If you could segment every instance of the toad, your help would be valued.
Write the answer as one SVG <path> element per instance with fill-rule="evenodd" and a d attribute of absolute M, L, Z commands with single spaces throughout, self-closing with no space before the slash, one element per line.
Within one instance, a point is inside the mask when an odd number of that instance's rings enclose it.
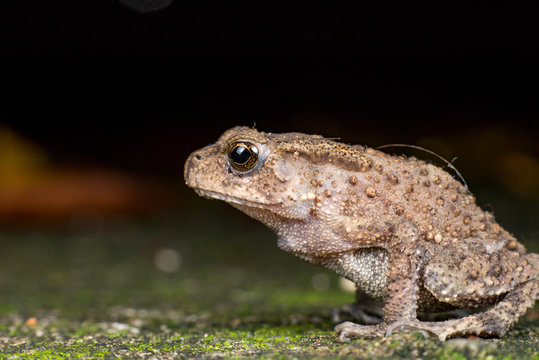
<path fill-rule="evenodd" d="M 318 136 L 299 133 L 272 134 L 245 127 L 234 127 L 223 134 L 217 142 L 191 154 L 185 163 L 184 174 L 186 184 L 203 197 L 222 200 L 271 228 L 278 235 L 278 247 L 304 260 L 332 271 L 354 282 L 360 291 L 383 302 L 383 318 L 379 323 L 359 324 L 347 321 L 337 325 L 335 329 L 341 341 L 347 341 L 351 338 L 375 338 L 389 335 L 397 331 L 418 330 L 435 336 L 443 341 L 449 337 L 473 335 L 488 336 L 502 336 L 513 323 L 535 303 L 539 292 L 539 255 L 526 252 L 525 247 L 496 222 L 492 214 L 481 209 L 468 189 L 441 168 L 417 159 L 390 155 L 374 149 L 356 145 L 352 146 Z M 447 311 L 453 309 L 475 309 L 482 310 L 463 317 L 440 321 L 419 320 L 417 314 Z"/>

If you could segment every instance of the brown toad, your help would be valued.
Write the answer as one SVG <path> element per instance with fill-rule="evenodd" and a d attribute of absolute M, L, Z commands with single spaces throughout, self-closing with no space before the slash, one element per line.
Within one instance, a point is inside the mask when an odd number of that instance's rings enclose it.
<path fill-rule="evenodd" d="M 340 339 L 381 337 L 398 330 L 420 330 L 437 336 L 440 340 L 459 335 L 502 335 L 537 299 L 539 291 L 539 255 L 527 252 L 515 238 L 496 223 L 492 215 L 477 206 L 473 195 L 449 174 L 440 168 L 416 159 L 391 156 L 379 151 L 361 146 L 350 146 L 317 136 L 298 133 L 277 134 L 265 133 L 246 127 L 235 127 L 225 132 L 217 142 L 191 154 L 186 162 L 184 172 L 186 183 L 202 196 L 223 200 L 265 224 L 277 233 L 279 247 L 307 261 L 333 271 L 351 280 L 365 293 L 384 302 L 382 322 L 370 326 L 346 322 L 335 327 Z M 479 309 L 487 310 L 460 318 L 437 322 L 417 320 L 417 312 L 429 313 L 456 309 Z"/>

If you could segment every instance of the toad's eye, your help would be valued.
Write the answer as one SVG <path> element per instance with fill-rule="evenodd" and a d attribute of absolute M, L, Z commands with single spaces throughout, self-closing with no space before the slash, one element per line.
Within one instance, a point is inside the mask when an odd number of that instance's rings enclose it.
<path fill-rule="evenodd" d="M 258 148 L 254 144 L 247 142 L 242 141 L 238 141 L 233 143 L 229 146 L 227 151 L 231 166 L 238 171 L 245 172 L 250 170 L 254 168 L 258 161 Z"/>

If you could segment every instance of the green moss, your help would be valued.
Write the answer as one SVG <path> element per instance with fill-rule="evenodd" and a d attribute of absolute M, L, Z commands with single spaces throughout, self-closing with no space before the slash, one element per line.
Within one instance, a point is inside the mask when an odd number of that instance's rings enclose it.
<path fill-rule="evenodd" d="M 8 358 L 19 359 L 40 359 L 49 360 L 72 359 L 90 358 L 97 359 L 104 359 L 110 353 L 107 351 L 101 351 L 89 348 L 82 349 L 78 348 L 77 349 L 69 348 L 55 348 L 57 349 L 36 350 L 25 352 L 10 354 Z"/>

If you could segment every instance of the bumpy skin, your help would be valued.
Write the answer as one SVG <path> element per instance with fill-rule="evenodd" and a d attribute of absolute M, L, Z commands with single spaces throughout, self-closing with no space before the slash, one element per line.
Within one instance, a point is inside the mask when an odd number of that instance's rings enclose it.
<path fill-rule="evenodd" d="M 471 334 L 501 336 L 537 299 L 539 291 L 539 255 L 526 252 L 523 246 L 497 223 L 492 215 L 476 205 L 474 196 L 460 183 L 442 169 L 413 158 L 396 157 L 362 146 L 350 146 L 317 136 L 298 133 L 277 134 L 265 133 L 247 127 L 235 127 L 225 132 L 216 143 L 191 154 L 186 162 L 184 173 L 186 183 L 202 196 L 223 200 L 265 224 L 277 233 L 279 247 L 309 262 L 326 268 L 351 280 L 367 295 L 383 300 L 383 321 L 374 325 L 359 325 L 348 321 L 335 327 L 341 341 L 346 341 L 353 337 L 372 338 L 388 335 L 397 330 L 419 330 L 436 336 L 440 339 Z M 239 142 L 255 146 L 259 153 L 251 168 L 237 170 L 231 157 L 231 144 Z M 429 313 L 461 308 L 469 309 L 484 308 L 488 309 L 462 318 L 438 322 L 419 321 L 416 316 L 417 311 Z"/>

